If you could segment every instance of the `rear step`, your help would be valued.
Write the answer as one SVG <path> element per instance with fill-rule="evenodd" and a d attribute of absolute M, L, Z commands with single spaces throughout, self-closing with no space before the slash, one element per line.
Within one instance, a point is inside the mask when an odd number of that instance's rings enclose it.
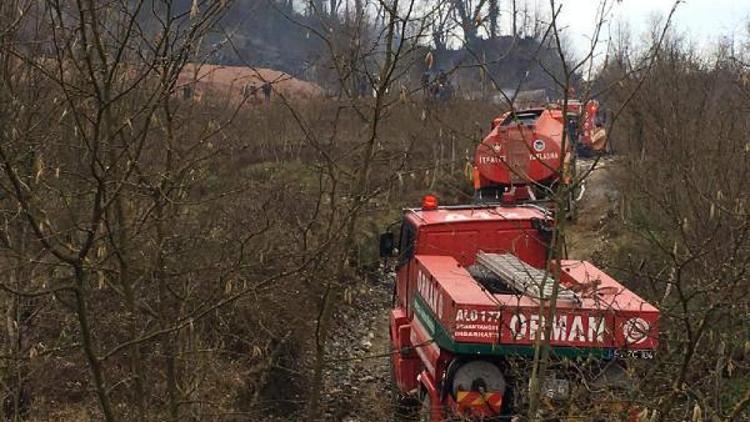
<path fill-rule="evenodd" d="M 491 271 L 512 287 L 523 294 L 539 300 L 548 300 L 552 295 L 554 279 L 548 272 L 533 267 L 511 254 L 486 253 L 479 250 L 476 257 L 476 262 Z M 581 304 L 581 299 L 577 293 L 560 284 L 558 292 L 558 300 L 564 300 Z"/>

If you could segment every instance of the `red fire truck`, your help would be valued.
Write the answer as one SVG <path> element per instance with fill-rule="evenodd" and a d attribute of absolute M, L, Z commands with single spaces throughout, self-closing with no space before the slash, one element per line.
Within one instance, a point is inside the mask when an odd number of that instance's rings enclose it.
<path fill-rule="evenodd" d="M 534 107 L 506 112 L 494 119 L 491 131 L 476 148 L 474 160 L 474 186 L 478 200 L 499 200 L 501 193 L 511 186 L 519 188 L 512 190 L 515 200 L 534 199 L 543 190 L 562 180 L 568 182 L 570 166 L 574 165 L 573 148 L 578 155 L 585 156 L 603 152 L 606 146 L 606 132 L 599 122 L 599 103 L 593 99 L 583 104 L 577 100 L 569 100 L 564 107 L 557 102 L 543 107 Z M 563 143 L 563 133 L 566 139 Z"/>
<path fill-rule="evenodd" d="M 517 372 L 518 362 L 529 362 L 533 357 L 537 343 L 548 341 L 553 361 L 561 365 L 546 378 L 543 388 L 545 396 L 558 401 L 575 389 L 579 371 L 565 369 L 564 362 L 593 369 L 587 383 L 607 382 L 622 374 L 622 362 L 635 358 L 650 359 L 657 345 L 659 310 L 586 260 L 548 260 L 553 221 L 549 210 L 510 192 L 519 185 L 509 180 L 494 180 L 502 201 L 455 206 L 438 206 L 436 197 L 426 196 L 421 207 L 403 210 L 398 249 L 392 232 L 381 235 L 381 256 L 397 256 L 394 305 L 390 315 L 390 335 L 393 351 L 392 370 L 399 397 L 420 401 L 423 420 L 442 421 L 453 415 L 479 419 L 508 417 L 523 407 L 529 373 Z M 546 154 L 561 154 L 552 144 L 554 136 L 543 137 L 536 133 L 537 121 L 549 112 L 548 128 L 560 120 L 551 112 L 541 111 L 530 117 L 528 125 L 516 129 L 518 137 L 529 148 L 520 155 L 529 160 L 545 160 Z M 509 173 L 507 155 L 500 154 L 501 158 L 485 165 L 481 175 Z M 505 151 L 507 143 L 496 149 L 486 139 L 480 147 L 488 154 Z M 513 164 L 528 170 L 538 163 L 521 162 Z M 546 169 L 540 169 L 535 177 L 550 180 Z M 491 177 L 474 186 L 480 189 L 486 188 Z M 553 273 L 559 273 L 559 282 L 556 288 Z M 533 145 L 540 139 L 546 145 Z M 505 127 L 506 136 L 513 129 Z M 494 170 L 490 165 L 505 167 Z"/>

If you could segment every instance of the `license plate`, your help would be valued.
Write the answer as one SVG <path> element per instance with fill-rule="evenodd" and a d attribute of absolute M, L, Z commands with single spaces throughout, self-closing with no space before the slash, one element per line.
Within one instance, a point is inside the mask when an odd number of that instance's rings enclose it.
<path fill-rule="evenodd" d="M 625 359 L 637 359 L 650 360 L 654 359 L 654 350 L 619 350 L 617 349 L 613 351 L 614 358 Z"/>

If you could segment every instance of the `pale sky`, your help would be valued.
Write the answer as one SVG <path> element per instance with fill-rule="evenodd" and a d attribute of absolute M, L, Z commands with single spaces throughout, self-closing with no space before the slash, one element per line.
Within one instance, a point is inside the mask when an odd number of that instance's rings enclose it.
<path fill-rule="evenodd" d="M 750 0 L 684 0 L 678 7 L 673 19 L 674 27 L 678 33 L 697 43 L 701 47 L 707 47 L 724 36 L 734 36 L 748 39 L 748 21 L 750 21 Z M 620 3 L 610 0 L 612 7 L 608 20 L 613 32 L 617 21 L 626 22 L 630 27 L 634 41 L 638 41 L 642 34 L 646 33 L 654 16 L 666 17 L 675 0 L 624 0 Z M 576 45 L 576 51 L 586 51 L 595 26 L 598 0 L 557 0 L 563 6 L 559 21 L 575 34 L 571 39 Z M 536 0 L 538 6 L 549 8 L 549 1 Z"/>

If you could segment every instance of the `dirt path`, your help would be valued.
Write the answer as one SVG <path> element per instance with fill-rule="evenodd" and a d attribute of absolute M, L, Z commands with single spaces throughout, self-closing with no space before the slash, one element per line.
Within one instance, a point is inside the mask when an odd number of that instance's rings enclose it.
<path fill-rule="evenodd" d="M 605 255 L 609 248 L 610 238 L 606 232 L 609 224 L 618 214 L 619 194 L 614 188 L 612 179 L 616 162 L 614 158 L 606 157 L 599 160 L 594 170 L 589 174 L 584 183 L 583 193 L 578 202 L 578 218 L 566 234 L 566 238 L 569 256 L 574 259 L 600 261 Z M 588 171 L 594 163 L 594 160 L 586 159 L 579 159 L 577 166 L 578 175 Z"/>
<path fill-rule="evenodd" d="M 385 421 L 392 420 L 389 361 L 390 344 L 388 330 L 388 311 L 391 304 L 393 277 L 389 276 L 376 282 L 358 281 L 351 289 L 351 305 L 342 306 L 342 311 L 336 315 L 336 325 L 329 346 L 328 354 L 331 364 L 325 374 L 326 389 L 324 399 L 326 420 L 351 422 L 360 421 Z"/>

